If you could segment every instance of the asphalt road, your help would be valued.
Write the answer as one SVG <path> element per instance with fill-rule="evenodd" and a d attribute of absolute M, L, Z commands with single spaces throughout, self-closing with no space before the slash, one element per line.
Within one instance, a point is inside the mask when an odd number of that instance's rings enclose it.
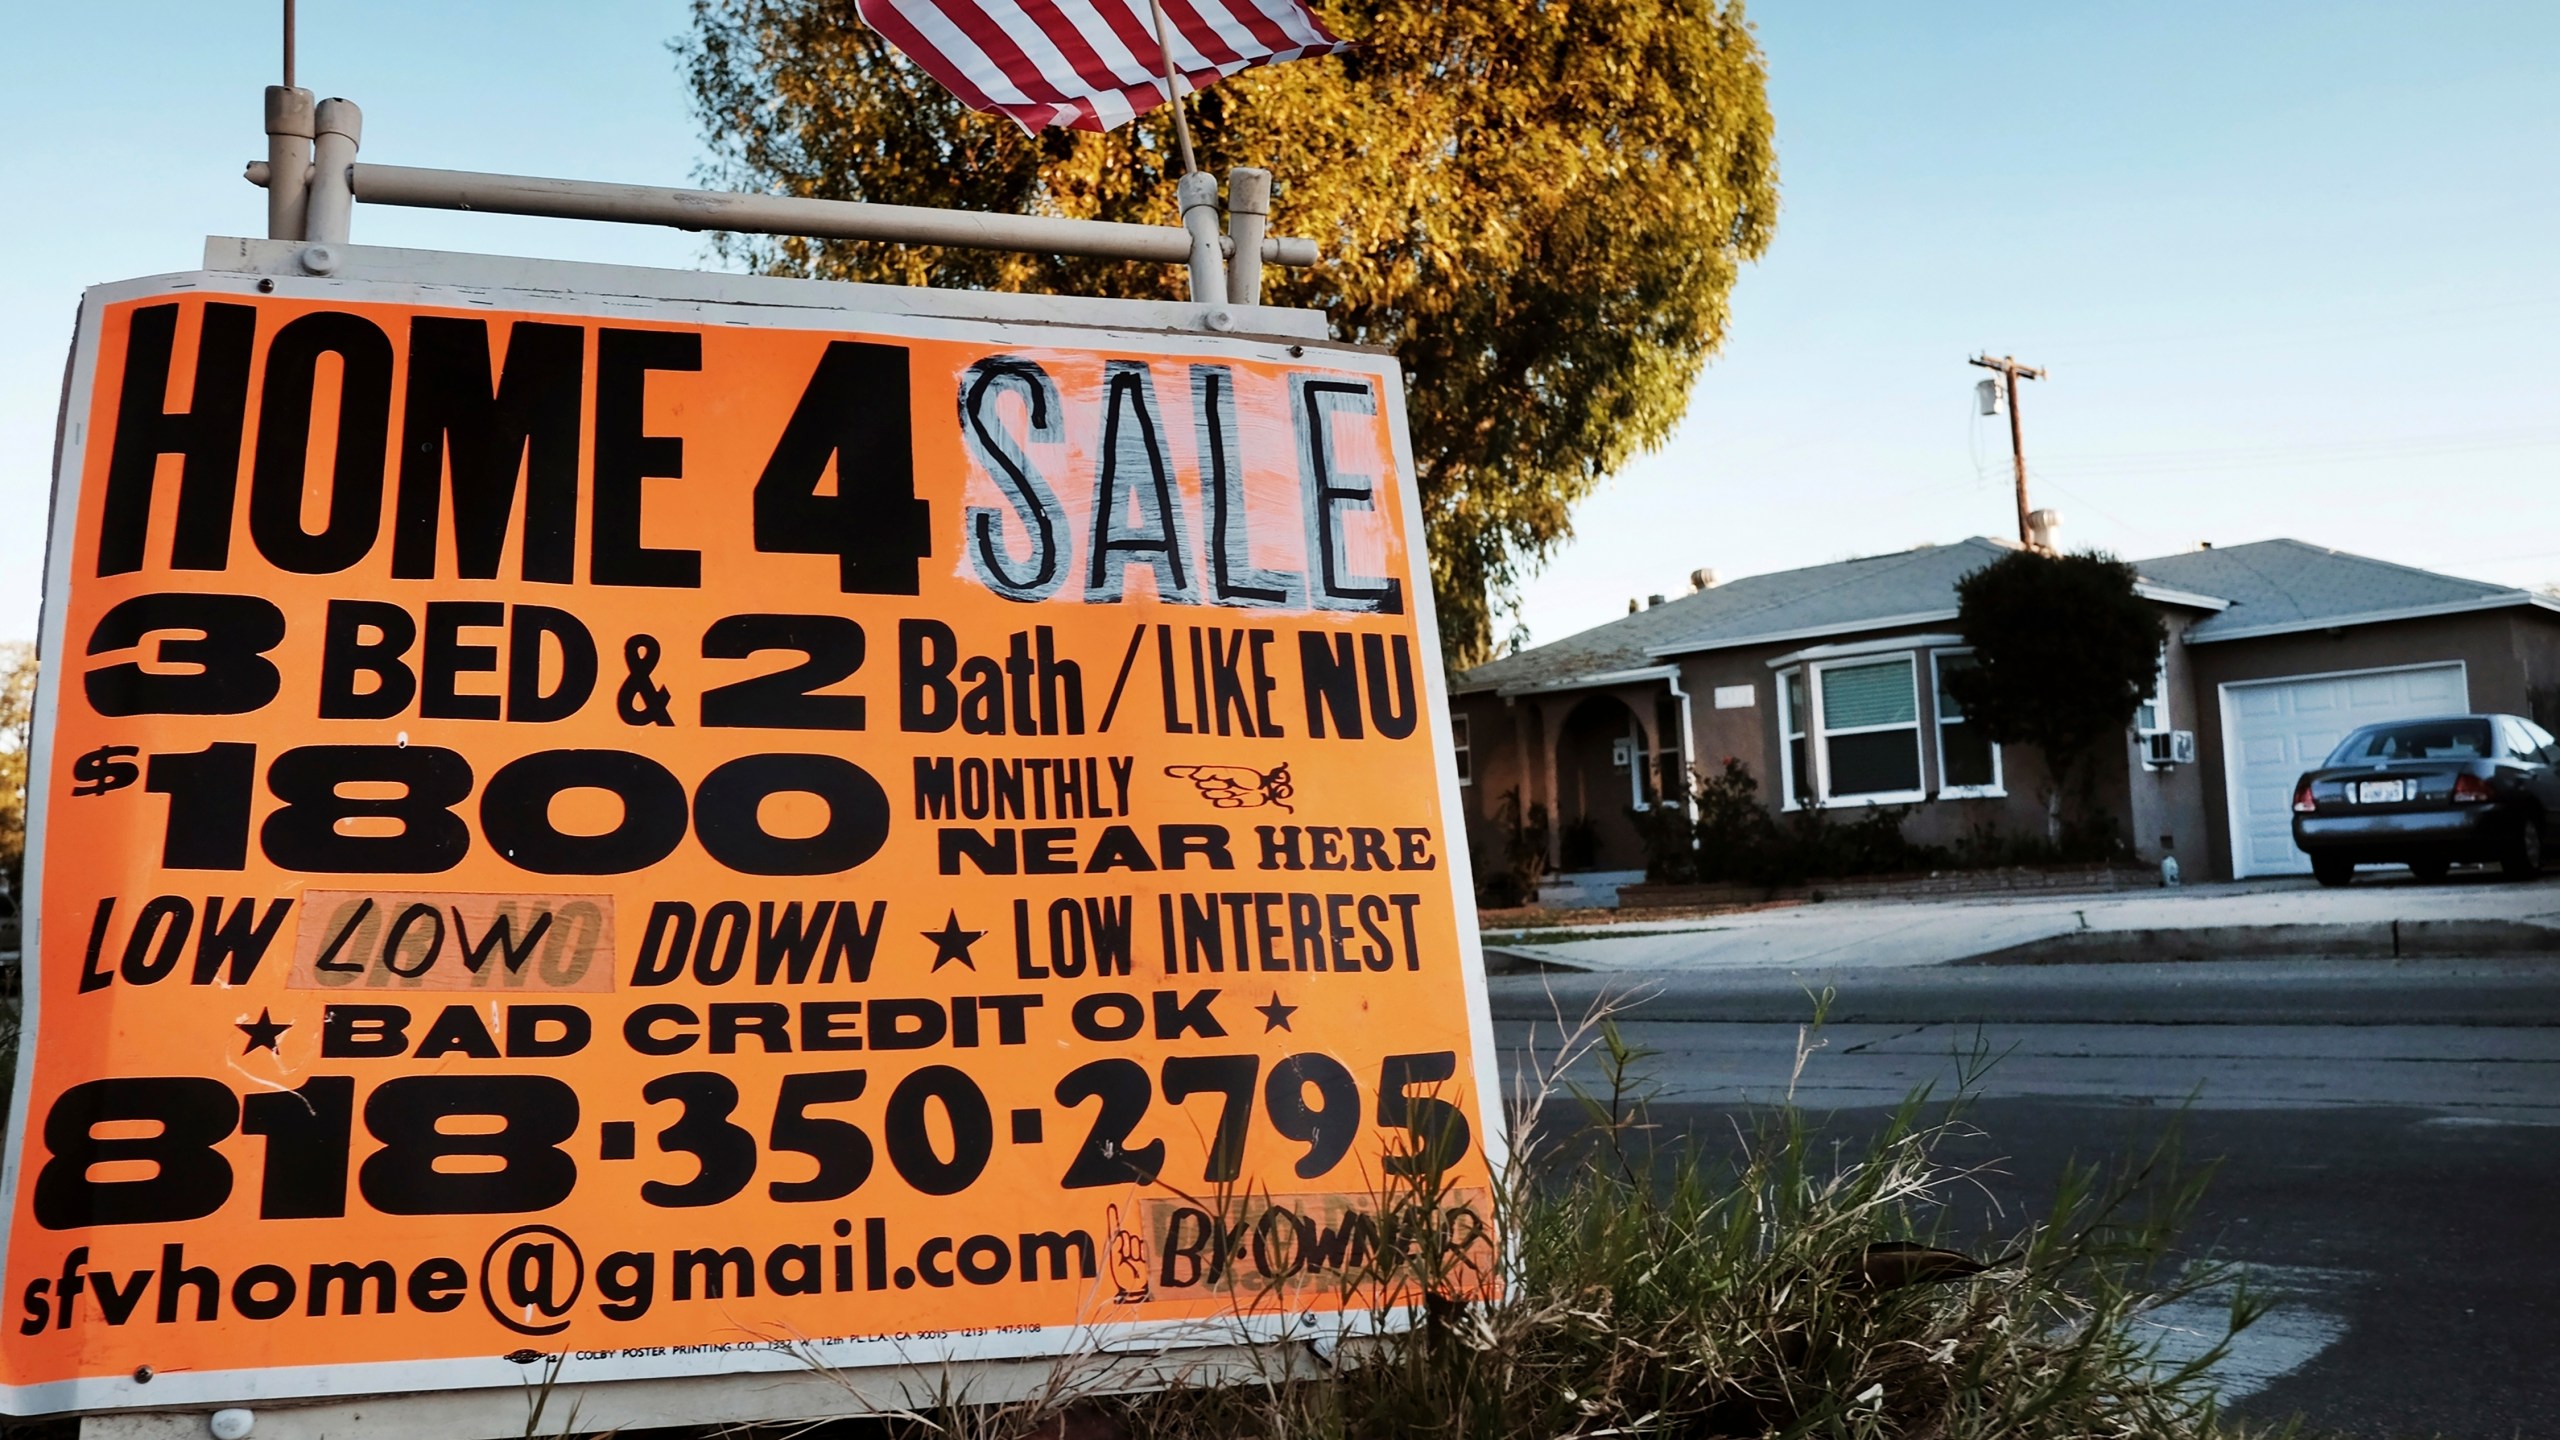
<path fill-rule="evenodd" d="M 2560 1436 L 2560 1067 L 2560 957 L 2484 960 L 2259 960 L 2157 964 L 1945 967 L 1787 975 L 1759 971 L 1691 972 L 1674 977 L 1552 975 L 1496 978 L 1493 1008 L 1508 1062 L 1546 1045 L 1601 994 L 1638 992 L 1621 1030 L 1648 1050 L 1659 1133 L 1729 1148 L 1756 1108 L 1792 1099 L 1853 1143 L 1919 1085 L 1947 1095 L 1981 1062 L 1968 1119 L 1981 1135 L 1942 1151 L 1949 1163 L 1992 1167 L 1951 1220 L 1988 1246 L 2040 1213 L 2066 1163 L 2135 1158 L 2174 1127 L 2187 1163 L 2219 1162 L 2188 1232 L 2190 1253 L 2242 1262 L 2279 1308 L 2245 1336 L 2222 1376 L 2234 1410 L 2264 1420 L 2301 1415 L 2323 1431 L 2378 1438 Z M 2217 1323 L 2210 1305 L 2162 1317 L 2172 1345 Z M 1824 988 L 1834 991 L 1824 1026 L 1802 1033 Z"/>

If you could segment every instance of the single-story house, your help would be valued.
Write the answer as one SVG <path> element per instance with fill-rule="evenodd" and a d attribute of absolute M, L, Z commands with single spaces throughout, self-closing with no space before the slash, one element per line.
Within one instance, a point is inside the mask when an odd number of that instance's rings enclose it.
<path fill-rule="evenodd" d="M 1556 831 L 1586 818 L 1597 835 L 1591 869 L 1634 869 L 1645 863 L 1631 810 L 1686 801 L 1689 768 L 1741 757 L 1773 808 L 1909 806 L 1904 832 L 1915 841 L 1947 845 L 1979 830 L 2043 834 L 2041 757 L 1973 733 L 1938 681 L 1969 653 L 1957 630 L 1956 581 L 2015 548 L 2012 542 L 1982 538 L 1717 583 L 1704 571 L 1692 593 L 1653 602 L 1617 621 L 1472 668 L 1451 681 L 1454 731 L 1471 840 L 1479 858 L 1502 855 L 1504 797 L 1544 806 Z M 2189 878 L 2234 878 L 2308 871 L 2289 834 L 2292 784 L 2354 726 L 2373 721 L 2471 709 L 2518 713 L 2560 729 L 2560 600 L 2281 539 L 2137 560 L 2141 594 L 2158 607 L 2168 632 L 2157 684 L 2098 783 L 2098 797 L 2143 861 L 2174 855 Z"/>

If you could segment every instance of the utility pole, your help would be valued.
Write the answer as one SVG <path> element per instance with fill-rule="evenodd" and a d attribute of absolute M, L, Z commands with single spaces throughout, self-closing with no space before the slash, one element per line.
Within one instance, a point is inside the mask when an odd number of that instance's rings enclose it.
<path fill-rule="evenodd" d="M 2021 545 L 2031 549 L 2035 548 L 2029 517 L 2031 513 L 2018 400 L 2018 382 L 2022 379 L 2040 380 L 2047 377 L 2044 370 L 2024 365 L 2008 355 L 1996 359 L 1977 354 L 1968 363 L 1999 373 L 2004 377 L 2012 443 L 2018 534 Z"/>

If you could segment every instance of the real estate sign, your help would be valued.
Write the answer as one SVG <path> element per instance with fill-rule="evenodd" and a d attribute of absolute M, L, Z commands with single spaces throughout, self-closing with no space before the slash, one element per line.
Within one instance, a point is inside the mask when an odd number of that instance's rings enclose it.
<path fill-rule="evenodd" d="M 1398 370 L 1390 358 L 1325 344 L 712 300 L 202 273 L 102 287 L 83 307 L 56 479 L 32 805 L 26 1018 L 7 1186 L 5 1400 L 16 1413 L 517 1383 L 546 1355 L 578 1381 L 1046 1354 L 1393 1311 L 1359 1276 L 1411 1230 L 1382 1231 L 1380 1204 L 1437 1178 L 1439 1240 L 1489 1264 L 1494 1125 L 1485 1015 Z"/>

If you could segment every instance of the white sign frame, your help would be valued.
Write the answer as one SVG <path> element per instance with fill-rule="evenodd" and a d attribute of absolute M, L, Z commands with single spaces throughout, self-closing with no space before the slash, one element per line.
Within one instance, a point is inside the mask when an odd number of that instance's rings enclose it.
<path fill-rule="evenodd" d="M 298 245 L 217 237 L 206 241 L 206 269 L 102 284 L 84 293 L 62 409 L 48 540 L 41 653 L 30 777 L 52 774 L 56 709 L 74 648 L 65 632 L 68 593 L 104 310 L 117 302 L 168 296 L 286 296 L 374 303 L 512 309 L 574 316 L 802 330 L 847 328 L 894 338 L 984 340 L 988 323 L 1039 327 L 1036 344 L 1287 364 L 1318 355 L 1325 366 L 1368 376 L 1383 389 L 1410 557 L 1423 558 L 1425 531 L 1399 364 L 1391 352 L 1327 340 L 1320 313 L 1265 307 L 1232 307 L 1240 333 L 1207 333 L 1198 305 L 948 291 L 347 246 L 331 276 L 300 274 Z M 1126 1353 L 1192 1352 L 1208 1363 L 1215 1347 L 1305 1341 L 1325 1347 L 1380 1328 L 1375 1315 L 1348 1311 L 1330 1315 L 1243 1314 L 1217 1321 L 1135 1321 L 998 1334 L 947 1333 L 793 1346 L 755 1340 L 682 1355 L 567 1359 L 555 1378 L 565 1391 L 692 1378 L 757 1388 L 822 1370 L 838 1405 L 815 1413 L 858 1414 L 943 1393 L 1020 1394 L 1020 1362 Z M 528 1368 L 496 1357 L 308 1365 L 86 1379 L 0 1387 L 0 1413 L 19 1415 L 274 1406 L 420 1392 L 522 1390 Z M 1444 743 L 1433 746 L 1474 1068 L 1477 1133 L 1498 1184 L 1509 1158 L 1455 754 Z M 445 1440 L 521 1434 L 523 1418 L 476 1421 L 428 1407 L 407 1424 L 383 1404 L 328 1408 L 382 1440 L 411 1434 Z M 43 895 L 48 786 L 30 783 L 22 954 L 46 954 Z M 41 1021 L 41 997 L 30 967 L 9 1136 L 25 1135 Z M 83 1433 L 137 1437 L 200 1433 L 201 1414 L 185 1415 L 183 1433 L 149 1415 L 92 1418 Z M 1430 566 L 1417 562 L 1409 576 L 1419 643 L 1431 658 L 1440 651 Z M 1447 677 L 1436 661 L 1423 666 L 1435 736 L 1447 737 Z M 0 1203 L 15 1207 L 22 1176 L 14 1141 L 0 1161 Z M 257 1434 L 338 1434 L 333 1428 L 283 1430 L 261 1420 Z M 579 1425 L 608 1423 L 592 1401 Z M 720 1412 L 734 1421 L 752 1418 L 747 1405 Z M 1153 1384 L 1181 1368 L 1171 1354 Z"/>

